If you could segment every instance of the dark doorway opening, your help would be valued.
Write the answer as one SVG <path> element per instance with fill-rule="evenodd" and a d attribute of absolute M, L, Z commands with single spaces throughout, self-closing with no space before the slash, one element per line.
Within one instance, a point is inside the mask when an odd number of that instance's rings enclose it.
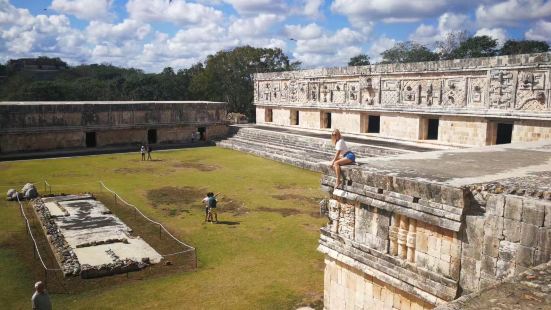
<path fill-rule="evenodd" d="M 196 130 L 199 132 L 199 139 L 202 141 L 206 141 L 207 137 L 206 136 L 206 127 L 200 127 Z"/>
<path fill-rule="evenodd" d="M 265 112 L 265 122 L 273 122 L 273 110 L 271 109 L 266 109 Z"/>
<path fill-rule="evenodd" d="M 428 119 L 428 123 L 427 140 L 436 140 L 438 139 L 439 119 Z"/>
<path fill-rule="evenodd" d="M 86 138 L 85 136 L 86 143 L 86 147 L 96 147 L 97 143 L 96 138 L 96 132 L 86 132 Z"/>
<path fill-rule="evenodd" d="M 498 123 L 497 126 L 496 144 L 506 144 L 511 143 L 512 139 L 513 125 L 512 123 Z"/>
<path fill-rule="evenodd" d="M 148 140 L 148 144 L 153 144 L 157 143 L 157 130 L 155 129 L 149 129 L 147 133 Z"/>
<path fill-rule="evenodd" d="M 368 120 L 368 127 L 367 132 L 370 133 L 380 133 L 380 116 L 376 115 L 369 115 Z"/>
<path fill-rule="evenodd" d="M 323 128 L 330 129 L 332 126 L 332 122 L 331 113 L 329 112 L 322 112 L 322 121 L 321 128 Z"/>
<path fill-rule="evenodd" d="M 299 111 L 297 110 L 291 110 L 291 117 L 290 115 L 291 121 L 291 125 L 299 125 L 300 120 L 299 119 Z"/>

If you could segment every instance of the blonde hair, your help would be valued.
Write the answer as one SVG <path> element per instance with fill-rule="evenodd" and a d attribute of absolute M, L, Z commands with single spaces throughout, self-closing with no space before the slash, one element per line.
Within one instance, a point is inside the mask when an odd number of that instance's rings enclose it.
<path fill-rule="evenodd" d="M 338 129 L 334 129 L 331 135 L 332 144 L 335 145 L 338 140 L 340 140 L 342 136 L 341 135 L 340 131 Z"/>

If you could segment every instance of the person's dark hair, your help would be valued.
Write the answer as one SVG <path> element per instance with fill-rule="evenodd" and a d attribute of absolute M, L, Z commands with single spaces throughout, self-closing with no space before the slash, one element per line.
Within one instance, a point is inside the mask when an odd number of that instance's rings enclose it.
<path fill-rule="evenodd" d="M 211 197 L 215 195 L 214 194 L 213 192 L 208 192 L 207 195 L 207 197 Z"/>

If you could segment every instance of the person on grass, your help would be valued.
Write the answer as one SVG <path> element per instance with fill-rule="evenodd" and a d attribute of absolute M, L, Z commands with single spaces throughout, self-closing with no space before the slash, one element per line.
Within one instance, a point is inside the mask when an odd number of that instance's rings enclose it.
<path fill-rule="evenodd" d="M 141 160 L 144 161 L 145 159 L 145 149 L 144 145 L 141 145 L 140 151 L 141 155 Z"/>
<path fill-rule="evenodd" d="M 146 149 L 147 151 L 147 160 L 152 160 L 151 155 L 152 149 L 151 145 L 148 144 Z"/>
<path fill-rule="evenodd" d="M 217 204 L 216 195 L 214 195 L 211 191 L 208 195 L 208 204 L 209 216 L 211 223 L 214 222 L 218 223 L 217 216 L 217 212 L 216 207 L 217 209 Z M 214 216 L 214 220 L 213 218 Z"/>
<path fill-rule="evenodd" d="M 336 152 L 331 164 L 336 174 L 336 179 L 335 188 L 339 188 L 341 181 L 341 166 L 351 164 L 355 162 L 355 154 L 349 150 L 339 130 L 338 129 L 334 129 L 331 135 L 332 144 L 335 145 Z"/>
<path fill-rule="evenodd" d="M 209 221 L 209 207 L 208 202 L 209 196 L 213 193 L 209 192 L 203 199 L 202 202 L 205 206 L 205 223 Z"/>
<path fill-rule="evenodd" d="M 32 309 L 35 310 L 51 310 L 52 308 L 49 296 L 45 289 L 45 284 L 41 281 L 35 283 L 35 291 L 33 295 L 31 300 L 32 302 Z"/>

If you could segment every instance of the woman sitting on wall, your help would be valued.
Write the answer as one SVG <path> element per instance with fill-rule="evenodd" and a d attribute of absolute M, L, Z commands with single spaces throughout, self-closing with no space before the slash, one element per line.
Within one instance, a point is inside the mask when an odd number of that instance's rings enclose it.
<path fill-rule="evenodd" d="M 335 171 L 336 175 L 336 179 L 335 188 L 338 188 L 341 182 L 340 178 L 341 176 L 341 170 L 340 166 L 345 165 L 351 164 L 355 162 L 355 154 L 349 150 L 344 140 L 341 135 L 340 131 L 338 129 L 334 129 L 331 135 L 331 139 L 334 146 L 335 144 L 336 153 L 331 163 Z"/>

